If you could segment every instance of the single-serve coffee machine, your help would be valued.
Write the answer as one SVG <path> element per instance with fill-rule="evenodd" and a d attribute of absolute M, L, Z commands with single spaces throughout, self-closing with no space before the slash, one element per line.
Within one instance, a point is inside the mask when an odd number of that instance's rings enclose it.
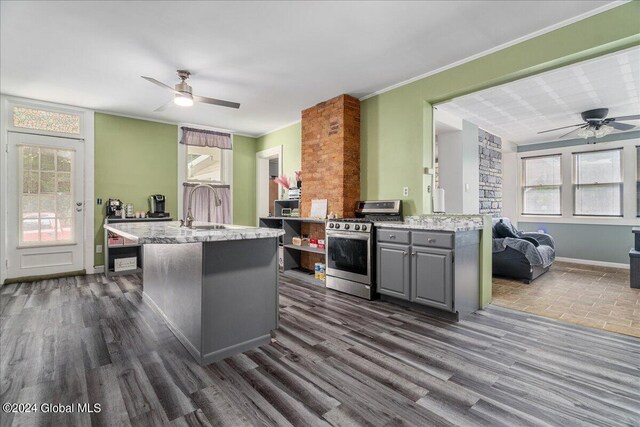
<path fill-rule="evenodd" d="M 170 216 L 169 212 L 165 212 L 165 207 L 166 199 L 164 195 L 157 194 L 149 196 L 149 211 L 148 216 L 152 218 L 165 218 Z"/>

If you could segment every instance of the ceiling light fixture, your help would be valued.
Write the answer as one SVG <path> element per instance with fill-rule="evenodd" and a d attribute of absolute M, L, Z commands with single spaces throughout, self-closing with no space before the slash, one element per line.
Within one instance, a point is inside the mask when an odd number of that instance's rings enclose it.
<path fill-rule="evenodd" d="M 174 103 L 179 106 L 188 107 L 193 106 L 194 103 L 192 95 L 188 93 L 176 93 L 174 99 Z"/>
<path fill-rule="evenodd" d="M 612 127 L 604 125 L 600 126 L 589 126 L 578 130 L 577 135 L 585 139 L 592 138 L 600 138 L 605 136 L 609 134 L 613 129 Z"/>

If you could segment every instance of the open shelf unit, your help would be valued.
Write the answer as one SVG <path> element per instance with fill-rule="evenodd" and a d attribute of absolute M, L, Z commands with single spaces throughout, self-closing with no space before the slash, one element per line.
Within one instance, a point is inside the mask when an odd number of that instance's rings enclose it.
<path fill-rule="evenodd" d="M 128 243 L 124 244 L 110 245 L 108 239 L 109 231 L 104 229 L 104 259 L 105 275 L 109 277 L 121 275 L 142 273 L 143 269 L 143 256 L 142 245 L 135 243 Z M 147 222 L 172 221 L 172 218 L 114 218 L 106 217 L 105 224 L 127 223 L 138 222 Z M 114 269 L 115 259 L 129 257 L 136 257 L 137 260 L 135 269 L 120 271 L 116 272 Z"/>
<path fill-rule="evenodd" d="M 275 216 L 271 217 L 263 217 L 259 218 L 259 226 L 269 228 L 282 228 L 286 233 L 280 237 L 280 247 L 283 271 L 288 273 L 294 271 L 304 275 L 305 280 L 316 285 L 320 285 L 324 286 L 324 281 L 315 279 L 312 271 L 307 270 L 302 267 L 301 258 L 302 253 L 306 252 L 321 255 L 326 255 L 326 250 L 305 246 L 299 246 L 292 243 L 293 238 L 301 235 L 302 227 L 303 224 L 326 224 L 326 220 L 307 218 Z M 275 201 L 275 213 L 281 212 L 279 206 L 279 202 L 286 202 L 287 207 L 297 208 L 297 201 Z"/>

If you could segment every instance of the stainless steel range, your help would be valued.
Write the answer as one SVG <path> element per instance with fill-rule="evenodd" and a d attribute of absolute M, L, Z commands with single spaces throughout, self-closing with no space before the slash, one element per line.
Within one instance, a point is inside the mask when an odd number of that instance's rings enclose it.
<path fill-rule="evenodd" d="M 336 219 L 328 221 L 326 227 L 326 243 L 327 247 L 326 266 L 326 287 L 371 300 L 375 295 L 375 244 L 374 221 L 395 221 L 402 220 L 401 200 L 393 201 L 360 201 L 356 210 L 358 218 Z"/>

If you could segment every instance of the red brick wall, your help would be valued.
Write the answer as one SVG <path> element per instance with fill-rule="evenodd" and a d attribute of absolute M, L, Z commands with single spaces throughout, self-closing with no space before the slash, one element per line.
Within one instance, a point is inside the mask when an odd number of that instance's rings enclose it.
<path fill-rule="evenodd" d="M 360 200 L 360 105 L 359 100 L 348 95 L 341 95 L 302 111 L 302 129 L 301 166 L 303 173 L 301 208 L 301 216 L 306 217 L 310 215 L 311 199 L 327 199 L 327 214 L 333 212 L 341 217 L 353 217 L 357 201 Z M 304 268 L 313 269 L 315 262 L 324 262 L 324 256 L 304 252 L 301 256 L 301 263 Z M 315 238 L 324 238 L 324 230 L 322 226 L 311 224 L 304 224 L 301 232 Z"/>
<path fill-rule="evenodd" d="M 301 216 L 305 217 L 310 215 L 311 199 L 327 199 L 327 213 L 333 212 L 341 217 L 353 217 L 356 204 L 360 197 L 360 107 L 359 100 L 348 95 L 341 95 L 302 111 L 302 130 L 301 163 L 303 174 L 303 185 L 301 205 Z"/>

